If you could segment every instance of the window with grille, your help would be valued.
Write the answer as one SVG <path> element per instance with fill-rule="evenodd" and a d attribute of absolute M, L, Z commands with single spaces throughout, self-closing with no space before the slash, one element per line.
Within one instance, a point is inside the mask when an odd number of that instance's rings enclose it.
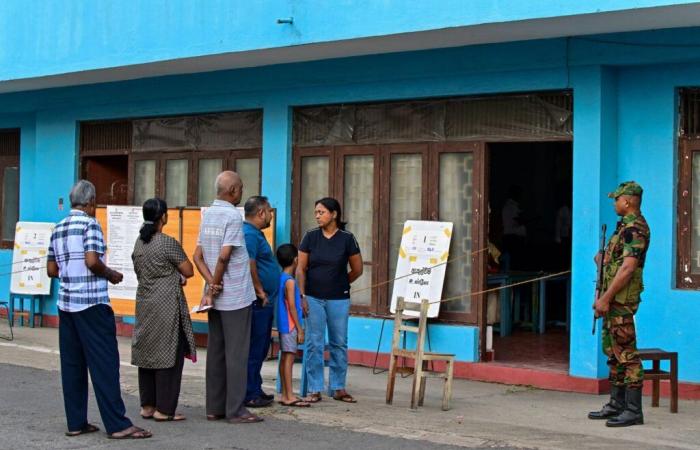
<path fill-rule="evenodd" d="M 678 174 L 677 267 L 676 274 L 678 288 L 700 289 L 700 88 L 686 88 L 679 91 L 679 165 Z"/>
<path fill-rule="evenodd" d="M 170 207 L 207 206 L 215 197 L 214 179 L 221 170 L 235 170 L 240 174 L 244 184 L 243 198 L 259 194 L 261 175 L 262 111 L 243 111 L 238 112 L 81 123 L 80 142 L 84 176 L 95 184 L 98 192 L 98 203 L 141 205 L 146 199 L 156 196 L 164 198 Z"/>

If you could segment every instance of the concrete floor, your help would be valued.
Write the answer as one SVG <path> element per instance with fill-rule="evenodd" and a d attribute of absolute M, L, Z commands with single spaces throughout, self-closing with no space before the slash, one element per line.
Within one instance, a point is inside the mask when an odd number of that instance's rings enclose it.
<path fill-rule="evenodd" d="M 650 398 L 645 398 L 645 425 L 621 429 L 606 428 L 603 423 L 586 420 L 587 411 L 599 408 L 607 398 L 601 396 L 540 390 L 524 387 L 455 380 L 451 411 L 440 411 L 441 385 L 437 380 L 428 380 L 425 406 L 416 412 L 408 409 L 410 378 L 398 380 L 394 405 L 386 405 L 384 401 L 386 374 L 373 375 L 370 368 L 350 367 L 348 374 L 348 390 L 360 401 L 352 406 L 326 398 L 309 409 L 291 409 L 278 406 L 255 411 L 274 421 L 289 420 L 308 425 L 309 431 L 319 424 L 335 429 L 375 435 L 377 446 L 382 446 L 382 437 L 402 438 L 418 441 L 423 446 L 438 444 L 478 448 L 505 447 L 555 449 L 654 449 L 671 448 L 700 449 L 700 402 L 680 401 L 679 414 L 670 414 L 667 399 L 662 399 L 662 408 L 650 408 Z M 58 371 L 57 330 L 48 328 L 16 328 L 16 341 L 10 342 L 0 341 L 0 363 Z M 204 400 L 204 373 L 206 349 L 200 349 L 198 363 L 186 362 L 180 404 L 190 416 L 189 422 L 207 423 L 202 419 Z M 136 369 L 130 365 L 130 339 L 119 338 L 122 367 L 122 388 L 125 395 L 138 396 Z M 273 391 L 277 363 L 269 360 L 263 370 L 265 389 Z M 61 399 L 57 372 L 50 386 L 52 397 Z M 133 417 L 139 413 L 132 399 L 129 404 L 129 414 Z M 9 371 L 8 366 L 0 366 L 0 374 Z M 298 380 L 300 365 L 295 365 L 295 375 Z M 61 409 L 52 412 L 62 420 Z M 365 447 L 374 447 L 361 439 Z"/>

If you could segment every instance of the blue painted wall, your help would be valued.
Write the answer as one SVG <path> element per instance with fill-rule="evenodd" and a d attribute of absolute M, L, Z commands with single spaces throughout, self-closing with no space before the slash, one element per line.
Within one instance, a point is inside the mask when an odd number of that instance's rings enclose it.
<path fill-rule="evenodd" d="M 321 1 L 305 0 L 267 0 L 247 1 L 213 0 L 106 0 L 88 2 L 81 0 L 3 0 L 0 7 L 0 81 L 35 77 L 198 56 L 284 47 L 437 29 L 616 11 L 641 8 L 696 3 L 691 1 L 638 0 L 592 1 L 565 0 L 542 2 L 524 2 L 520 0 L 442 0 L 438 9 L 434 2 L 402 0 L 383 1 L 363 0 Z M 294 25 L 278 25 L 277 18 L 294 16 Z"/>
<path fill-rule="evenodd" d="M 291 108 L 300 105 L 573 88 L 574 96 L 574 233 L 571 360 L 571 374 L 586 377 L 602 377 L 606 371 L 597 336 L 590 335 L 594 269 L 591 259 L 596 250 L 599 224 L 605 221 L 612 229 L 615 218 L 605 194 L 622 179 L 634 178 L 646 188 L 644 209 L 654 233 L 647 267 L 645 299 L 638 317 L 640 346 L 659 346 L 680 351 L 680 377 L 686 381 L 700 382 L 700 334 L 696 326 L 700 293 L 673 289 L 675 190 L 675 87 L 700 85 L 700 47 L 672 48 L 669 43 L 700 39 L 699 28 L 601 37 L 605 39 L 645 43 L 638 47 L 581 40 L 558 39 L 343 59 L 193 75 L 168 77 L 34 92 L 0 95 L 0 127 L 22 126 L 21 220 L 57 220 L 66 213 L 57 209 L 58 197 L 65 197 L 77 174 L 77 128 L 81 120 L 259 108 L 263 109 L 263 190 L 280 212 L 277 233 L 280 244 L 290 238 Z M 462 361 L 475 361 L 477 338 L 474 327 L 440 325 L 431 336 L 438 350 L 456 352 Z M 355 318 L 351 321 L 350 348 L 375 351 L 381 323 L 375 319 Z M 387 349 L 390 323 L 381 346 Z M 45 312 L 55 314 L 55 306 L 49 305 Z M 9 253 L 0 251 L 0 263 Z"/>
<path fill-rule="evenodd" d="M 429 349 L 427 339 L 425 349 L 440 353 L 454 353 L 457 361 L 466 362 L 478 362 L 478 328 L 465 326 L 430 323 L 428 329 L 431 345 Z M 375 353 L 378 349 L 382 353 L 390 353 L 393 333 L 393 320 L 359 317 L 350 317 L 348 343 L 349 349 Z M 407 334 L 406 348 L 412 349 L 416 347 L 415 334 Z"/>
<path fill-rule="evenodd" d="M 645 188 L 643 211 L 652 229 L 652 240 L 645 271 L 645 291 L 636 322 L 640 331 L 639 342 L 641 346 L 679 350 L 679 371 L 682 379 L 700 381 L 700 329 L 697 325 L 700 314 L 700 293 L 675 288 L 675 257 L 677 164 L 677 87 L 700 86 L 700 61 L 695 64 L 657 67 L 642 67 L 635 70 L 620 70 L 618 104 L 619 114 L 618 174 L 620 179 L 636 179 Z"/>

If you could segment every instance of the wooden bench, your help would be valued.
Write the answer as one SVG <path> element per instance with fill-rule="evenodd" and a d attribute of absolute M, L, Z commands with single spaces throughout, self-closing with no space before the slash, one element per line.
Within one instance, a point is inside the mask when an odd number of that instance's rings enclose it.
<path fill-rule="evenodd" d="M 650 348 L 646 349 L 638 349 L 639 353 L 642 360 L 651 360 L 653 364 L 652 370 L 645 370 L 644 375 L 644 380 L 650 380 L 653 382 L 652 389 L 652 407 L 658 407 L 660 394 L 660 380 L 670 380 L 670 413 L 678 413 L 678 359 L 677 352 L 668 352 L 658 348 Z M 661 370 L 660 363 L 663 360 L 668 360 L 670 365 L 670 371 L 665 371 Z"/>

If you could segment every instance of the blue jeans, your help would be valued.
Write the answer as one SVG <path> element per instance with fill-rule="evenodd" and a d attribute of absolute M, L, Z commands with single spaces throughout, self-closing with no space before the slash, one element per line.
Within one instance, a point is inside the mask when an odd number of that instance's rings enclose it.
<path fill-rule="evenodd" d="M 247 388 L 245 402 L 257 399 L 263 395 L 262 384 L 261 370 L 271 343 L 271 331 L 273 322 L 274 310 L 273 302 L 264 307 L 254 304 L 252 312 L 250 344 L 247 367 Z"/>
<path fill-rule="evenodd" d="M 347 334 L 350 303 L 350 299 L 334 300 L 325 300 L 306 295 L 309 309 L 306 321 L 306 344 L 307 360 L 306 364 L 309 392 L 324 392 L 324 352 L 326 325 L 328 329 L 330 360 L 329 365 L 329 385 L 331 390 L 340 390 L 345 388 L 347 369 Z"/>

